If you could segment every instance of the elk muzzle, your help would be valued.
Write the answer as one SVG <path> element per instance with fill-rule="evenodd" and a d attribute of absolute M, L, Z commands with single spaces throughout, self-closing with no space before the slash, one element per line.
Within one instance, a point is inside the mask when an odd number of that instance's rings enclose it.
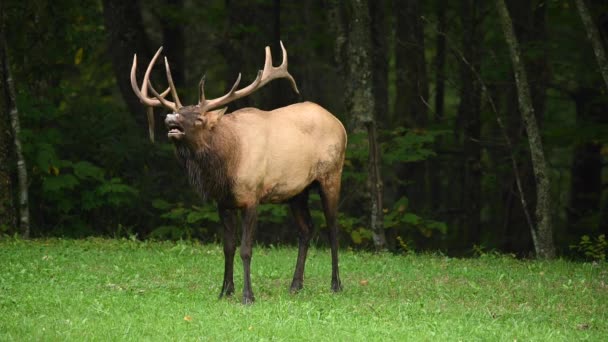
<path fill-rule="evenodd" d="M 171 114 L 167 114 L 165 120 L 165 124 L 168 130 L 168 138 L 178 140 L 182 138 L 185 134 L 184 129 L 180 121 L 180 114 L 176 113 Z"/>

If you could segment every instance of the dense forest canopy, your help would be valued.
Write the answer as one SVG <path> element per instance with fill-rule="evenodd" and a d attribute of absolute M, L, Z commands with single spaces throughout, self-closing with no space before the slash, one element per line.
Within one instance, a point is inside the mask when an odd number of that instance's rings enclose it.
<path fill-rule="evenodd" d="M 241 71 L 244 85 L 252 81 L 264 62 L 264 47 L 270 45 L 276 64 L 280 59 L 279 39 L 283 41 L 289 54 L 289 66 L 301 92 L 296 96 L 284 80 L 274 81 L 253 95 L 229 105 L 229 111 L 249 105 L 268 110 L 301 101 L 315 101 L 340 118 L 350 133 L 339 218 L 342 245 L 372 248 L 382 237 L 390 251 L 439 250 L 454 254 L 486 253 L 493 250 L 524 255 L 534 254 L 537 224 L 547 218 L 557 253 L 605 259 L 608 224 L 608 91 L 597 50 L 608 49 L 608 2 L 597 0 L 505 0 L 507 18 L 499 10 L 501 1 L 336 0 L 270 1 L 211 0 L 202 2 L 179 0 L 123 1 L 112 0 L 4 1 L 0 5 L 2 72 L 0 84 L 0 233 L 12 235 L 24 231 L 20 218 L 18 154 L 15 149 L 15 136 L 21 142 L 27 174 L 30 235 L 82 237 L 94 235 L 164 239 L 196 238 L 205 241 L 218 241 L 222 233 L 213 203 L 203 202 L 192 189 L 176 161 L 162 122 L 167 111 L 155 110 L 155 144 L 149 142 L 147 113 L 131 89 L 129 75 L 134 52 L 139 60 L 138 78 L 158 46 L 163 46 L 183 103 L 196 103 L 199 78 L 206 73 L 206 90 L 211 98 L 225 93 Z M 257 240 L 264 243 L 293 243 L 297 238 L 286 206 L 262 205 Z M 551 200 L 544 217 L 537 209 L 539 176 L 533 156 L 535 140 L 543 140 L 540 151 L 546 160 L 548 193 Z M 526 76 L 531 112 L 540 132 L 538 139 L 531 136 L 516 78 L 518 59 Z M 317 195 L 311 202 L 316 228 L 314 237 L 322 244 L 327 238 Z M 511 23 L 521 59 L 514 58 L 505 24 Z M 160 62 L 151 80 L 161 88 L 167 86 Z M 580 5 L 587 7 L 591 25 L 585 26 Z M 20 121 L 20 133 L 11 124 L 16 114 Z M 11 100 L 10 85 L 15 89 L 15 101 Z"/>

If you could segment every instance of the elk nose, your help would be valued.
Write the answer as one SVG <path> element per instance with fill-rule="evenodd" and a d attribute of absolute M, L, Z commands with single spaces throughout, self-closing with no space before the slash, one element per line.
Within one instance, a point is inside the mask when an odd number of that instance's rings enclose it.
<path fill-rule="evenodd" d="M 170 124 L 168 123 L 174 122 L 176 121 L 179 115 L 179 114 L 176 113 L 174 114 L 169 113 L 171 114 L 167 114 L 166 118 L 165 119 L 165 124 Z"/>

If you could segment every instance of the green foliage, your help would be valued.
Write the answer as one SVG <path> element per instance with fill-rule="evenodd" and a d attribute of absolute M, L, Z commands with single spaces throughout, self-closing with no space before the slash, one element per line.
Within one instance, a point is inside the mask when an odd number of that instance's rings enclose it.
<path fill-rule="evenodd" d="M 391 165 L 395 163 L 408 163 L 426 160 L 437 155 L 433 149 L 433 145 L 437 137 L 448 133 L 448 131 L 442 130 L 407 129 L 403 127 L 398 127 L 391 131 L 387 132 L 388 140 L 382 143 L 382 154 L 383 162 L 387 165 Z"/>
<path fill-rule="evenodd" d="M 209 232 L 214 231 L 209 227 L 216 225 L 220 222 L 219 216 L 214 206 L 210 204 L 202 206 L 187 206 L 182 203 L 171 203 L 162 199 L 156 199 L 152 201 L 152 206 L 160 212 L 160 217 L 165 220 L 165 224 L 158 226 L 149 234 L 149 238 L 156 239 L 164 239 L 177 240 L 199 238 L 206 236 Z"/>
<path fill-rule="evenodd" d="M 42 196 L 44 203 L 57 209 L 62 218 L 61 224 L 64 229 L 77 228 L 82 228 L 83 219 L 96 212 L 105 209 L 112 210 L 129 208 L 134 204 L 138 194 L 138 190 L 124 183 L 120 177 L 109 177 L 105 176 L 104 170 L 88 162 L 83 161 L 75 162 L 64 160 L 58 160 L 56 164 L 48 167 L 45 172 L 37 174 L 42 183 Z"/>
<path fill-rule="evenodd" d="M 363 224 L 365 223 L 367 218 L 363 217 L 358 217 L 349 215 L 341 211 L 338 216 L 338 224 L 341 231 L 349 236 L 352 243 L 356 245 L 366 245 L 370 243 L 372 238 L 372 233 L 370 229 Z"/>
<path fill-rule="evenodd" d="M 385 210 L 384 221 L 384 228 L 399 228 L 408 227 L 411 232 L 412 228 L 426 238 L 430 238 L 436 233 L 443 235 L 447 234 L 447 226 L 445 223 L 429 219 L 424 218 L 409 211 L 408 206 L 409 202 L 406 197 L 402 197 L 397 201 L 395 202 L 390 210 Z"/>
<path fill-rule="evenodd" d="M 368 157 L 368 149 L 367 134 L 364 132 L 356 132 L 349 134 L 343 172 L 343 182 L 347 184 L 351 183 L 360 185 L 365 183 L 368 171 L 365 167 Z"/>
<path fill-rule="evenodd" d="M 576 251 L 581 256 L 588 260 L 601 261 L 606 261 L 606 257 L 608 254 L 608 242 L 604 234 L 600 234 L 597 238 L 592 238 L 587 235 L 583 235 L 579 243 L 574 245 L 570 245 L 570 249 Z"/>
<path fill-rule="evenodd" d="M 397 163 L 410 163 L 419 162 L 433 157 L 437 154 L 433 150 L 436 138 L 449 132 L 445 130 L 426 130 L 398 127 L 392 130 L 381 132 L 382 166 L 382 170 L 392 170 Z M 409 210 L 409 201 L 404 195 L 395 200 L 386 202 L 384 212 L 384 229 L 395 229 L 399 235 L 408 236 L 407 240 L 412 240 L 415 233 L 427 239 L 437 235 L 444 236 L 447 232 L 447 225 L 443 222 L 424 217 Z M 343 178 L 347 188 L 352 184 L 360 189 L 366 189 L 368 150 L 367 132 L 350 133 Z M 356 245 L 367 245 L 372 243 L 372 232 L 366 225 L 369 219 L 366 209 L 358 216 L 352 216 L 343 213 L 340 219 L 341 229 L 350 236 L 352 242 Z M 390 172 L 384 172 L 396 178 L 394 182 L 401 183 L 407 181 L 398 178 Z"/>
<path fill-rule="evenodd" d="M 258 220 L 261 224 L 268 223 L 273 223 L 277 224 L 286 223 L 288 215 L 288 210 L 286 205 L 267 204 L 263 204 L 258 207 Z"/>

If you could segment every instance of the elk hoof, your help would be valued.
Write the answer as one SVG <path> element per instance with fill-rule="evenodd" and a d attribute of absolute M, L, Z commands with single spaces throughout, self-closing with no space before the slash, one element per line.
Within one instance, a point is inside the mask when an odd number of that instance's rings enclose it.
<path fill-rule="evenodd" d="M 219 296 L 220 299 L 224 297 L 224 296 L 229 297 L 233 295 L 234 293 L 234 284 L 230 283 L 228 284 L 224 284 Z"/>
<path fill-rule="evenodd" d="M 234 293 L 234 289 L 230 290 L 222 290 L 219 295 L 219 299 L 222 299 L 224 297 L 232 297 L 232 296 Z"/>
<path fill-rule="evenodd" d="M 332 282 L 331 289 L 334 293 L 341 292 L 342 290 L 342 286 L 340 281 L 336 281 L 338 282 Z"/>
<path fill-rule="evenodd" d="M 253 304 L 255 300 L 253 296 L 243 296 L 242 303 L 244 305 L 249 305 Z"/>
<path fill-rule="evenodd" d="M 290 292 L 291 294 L 295 294 L 302 290 L 303 286 L 302 282 L 299 282 L 293 281 L 290 287 Z"/>

